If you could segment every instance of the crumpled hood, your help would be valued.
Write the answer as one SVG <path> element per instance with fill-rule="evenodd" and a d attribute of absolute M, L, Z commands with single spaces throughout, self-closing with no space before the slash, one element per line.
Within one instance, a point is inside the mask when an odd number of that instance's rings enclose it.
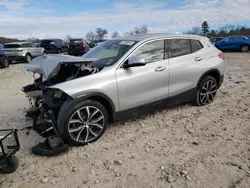
<path fill-rule="evenodd" d="M 90 63 L 96 60 L 96 59 L 85 58 L 81 57 L 76 57 L 67 55 L 53 54 L 46 54 L 48 55 L 44 55 L 34 58 L 31 63 L 27 64 L 24 65 L 24 66 L 27 71 L 29 71 L 43 75 L 43 81 L 47 80 L 49 78 L 54 74 L 51 73 L 56 73 L 60 68 L 60 64 L 69 63 L 67 64 L 73 63 L 75 63 L 74 64 L 78 62 L 81 63 Z"/>

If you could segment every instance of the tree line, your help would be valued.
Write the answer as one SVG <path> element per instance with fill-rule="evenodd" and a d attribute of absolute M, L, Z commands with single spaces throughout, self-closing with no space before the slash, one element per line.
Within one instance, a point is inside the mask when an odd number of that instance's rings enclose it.
<path fill-rule="evenodd" d="M 224 37 L 234 35 L 243 35 L 250 36 L 250 28 L 246 26 L 238 25 L 225 25 L 216 30 L 212 29 L 212 30 L 209 29 L 209 25 L 207 21 L 205 21 L 200 25 L 202 26 L 196 26 L 183 33 L 188 34 L 201 35 L 209 37 Z M 105 39 L 109 33 L 108 33 L 107 29 L 99 27 L 94 30 L 95 31 L 90 31 L 86 34 L 85 39 L 86 39 L 90 42 L 100 42 L 104 40 L 106 40 Z M 128 36 L 134 35 L 147 34 L 149 31 L 147 26 L 146 25 L 142 25 L 138 27 L 135 27 L 130 31 L 125 32 L 123 35 L 130 35 Z M 10 38 L 0 37 L 0 44 L 11 42 L 26 41 L 30 41 L 39 43 L 42 39 L 33 38 L 29 38 L 26 40 L 21 40 Z M 115 38 L 120 36 L 120 32 L 114 31 L 110 34 L 111 38 Z M 72 38 L 70 35 L 67 35 L 65 40 L 68 41 Z"/>
<path fill-rule="evenodd" d="M 216 30 L 212 29 L 213 30 L 209 30 L 209 25 L 207 21 L 204 21 L 199 28 L 199 26 L 197 26 L 192 28 L 192 29 L 185 32 L 183 33 L 188 34 L 201 35 L 209 37 L 225 37 L 235 35 L 239 35 L 250 36 L 250 28 L 246 26 L 240 25 L 232 25 L 228 24 L 223 26 Z"/>
<path fill-rule="evenodd" d="M 107 29 L 99 27 L 94 30 L 95 31 L 89 31 L 84 38 L 90 42 L 99 42 L 103 41 L 107 37 L 108 33 Z M 146 25 L 141 25 L 143 26 L 135 27 L 130 31 L 124 33 L 124 35 L 133 35 L 146 34 L 148 33 L 148 29 Z M 2 44 L 12 42 L 17 42 L 24 41 L 35 42 L 39 43 L 41 40 L 42 39 L 34 38 L 29 38 L 26 40 L 19 40 L 17 39 L 0 37 L 0 44 Z M 111 34 L 111 38 L 115 38 L 120 36 L 119 32 L 115 31 L 114 30 Z M 69 41 L 72 37 L 70 35 L 66 35 L 65 41 Z"/>

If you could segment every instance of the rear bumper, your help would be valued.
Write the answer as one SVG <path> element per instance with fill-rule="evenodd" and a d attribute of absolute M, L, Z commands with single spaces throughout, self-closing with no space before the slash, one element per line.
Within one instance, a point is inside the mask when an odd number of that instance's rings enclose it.
<path fill-rule="evenodd" d="M 219 83 L 218 88 L 220 88 L 224 81 L 224 76 L 223 74 L 220 78 L 220 82 Z"/>
<path fill-rule="evenodd" d="M 82 55 L 86 53 L 86 50 L 84 49 L 69 49 L 68 52 L 69 55 Z"/>

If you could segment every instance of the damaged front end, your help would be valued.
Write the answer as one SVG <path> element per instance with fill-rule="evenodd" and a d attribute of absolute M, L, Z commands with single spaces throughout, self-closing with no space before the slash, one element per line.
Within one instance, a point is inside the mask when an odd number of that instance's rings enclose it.
<path fill-rule="evenodd" d="M 25 94 L 28 99 L 30 106 L 25 115 L 34 119 L 34 122 L 32 128 L 40 135 L 44 137 L 48 137 L 54 134 L 57 134 L 57 128 L 56 124 L 57 116 L 59 112 L 60 108 L 66 100 L 71 100 L 71 97 L 62 91 L 58 89 L 49 88 L 51 86 L 65 82 L 85 76 L 97 73 L 102 70 L 103 67 L 99 67 L 93 66 L 93 59 L 84 59 L 80 57 L 75 57 L 63 55 L 46 55 L 35 58 L 30 64 L 25 65 L 26 70 L 33 72 L 33 74 L 39 76 L 34 76 L 34 83 L 23 87 L 22 90 Z"/>

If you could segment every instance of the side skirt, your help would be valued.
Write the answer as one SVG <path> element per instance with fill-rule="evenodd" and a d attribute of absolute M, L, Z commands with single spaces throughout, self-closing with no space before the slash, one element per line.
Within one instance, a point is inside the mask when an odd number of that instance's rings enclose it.
<path fill-rule="evenodd" d="M 114 123 L 115 123 L 131 119 L 137 117 L 150 114 L 161 110 L 185 103 L 187 103 L 193 101 L 195 98 L 196 92 L 196 88 L 192 89 L 172 97 L 155 102 L 137 107 L 132 109 L 129 109 L 124 111 L 118 112 L 114 114 Z"/>

